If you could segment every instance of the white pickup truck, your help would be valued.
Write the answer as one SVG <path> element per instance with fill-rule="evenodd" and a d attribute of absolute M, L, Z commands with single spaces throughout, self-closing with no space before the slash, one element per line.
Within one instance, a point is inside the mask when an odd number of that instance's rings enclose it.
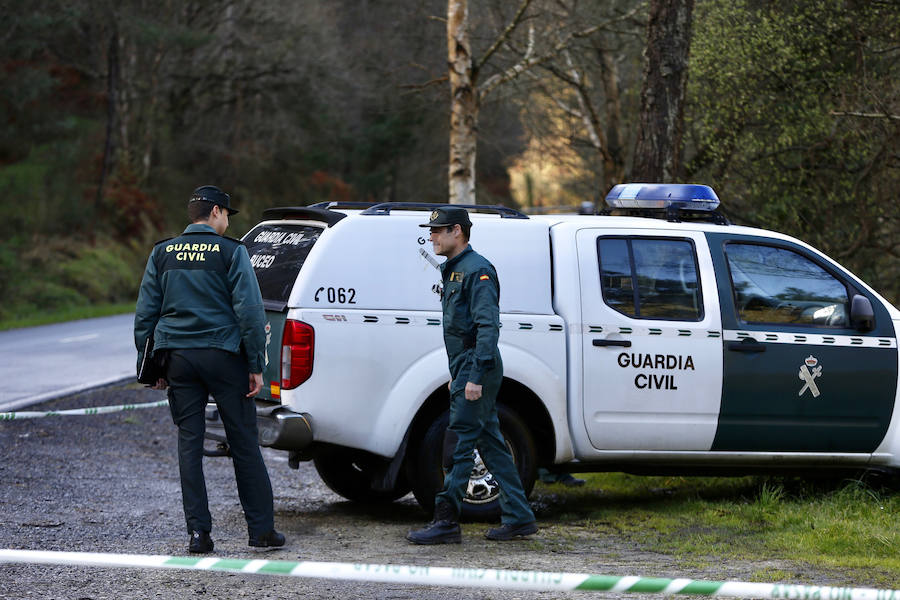
<path fill-rule="evenodd" d="M 529 493 L 538 468 L 576 472 L 599 471 L 735 475 L 756 472 L 802 472 L 900 468 L 900 410 L 897 399 L 899 311 L 867 285 L 824 254 L 787 235 L 729 224 L 714 211 L 719 201 L 707 186 L 633 184 L 615 187 L 608 199 L 612 212 L 625 214 L 528 216 L 504 207 L 472 207 L 472 246 L 496 266 L 500 282 L 501 335 L 504 381 L 498 400 L 501 427 Z M 363 502 L 392 501 L 412 491 L 423 508 L 430 511 L 453 440 L 446 440 L 449 374 L 441 331 L 439 261 L 418 224 L 426 222 L 433 205 L 389 204 L 273 208 L 244 238 L 261 286 L 269 320 L 265 392 L 257 399 L 261 445 L 288 451 L 291 466 L 311 458 L 324 482 L 342 497 Z M 497 485 L 477 456 L 462 516 L 491 516 L 497 512 Z"/>

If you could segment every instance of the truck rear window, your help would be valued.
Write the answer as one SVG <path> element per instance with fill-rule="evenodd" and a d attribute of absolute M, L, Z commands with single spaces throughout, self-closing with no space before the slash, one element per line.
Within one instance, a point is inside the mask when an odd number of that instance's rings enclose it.
<path fill-rule="evenodd" d="M 298 274 L 309 253 L 322 231 L 320 227 L 295 224 L 263 224 L 257 226 L 245 235 L 243 239 L 259 282 L 261 293 L 264 300 L 280 303 L 286 303 Z"/>

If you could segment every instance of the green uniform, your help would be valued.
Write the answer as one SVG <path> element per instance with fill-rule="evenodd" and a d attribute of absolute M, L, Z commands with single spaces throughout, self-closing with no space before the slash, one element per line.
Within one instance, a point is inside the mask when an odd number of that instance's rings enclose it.
<path fill-rule="evenodd" d="M 452 380 L 449 430 L 455 433 L 458 439 L 453 455 L 453 464 L 445 479 L 445 488 L 436 496 L 436 503 L 444 502 L 451 505 L 457 515 L 474 463 L 473 452 L 476 446 L 487 468 L 500 485 L 500 499 L 503 524 L 517 525 L 535 520 L 524 493 L 520 478 L 501 434 L 495 401 L 502 381 L 502 362 L 497 344 L 499 336 L 499 283 L 495 269 L 485 258 L 473 251 L 470 245 L 459 254 L 441 265 L 443 284 L 442 308 L 444 337 Z M 474 402 L 465 399 L 466 382 L 482 385 L 482 397 Z"/>
<path fill-rule="evenodd" d="M 225 429 L 233 460 L 238 490 L 251 538 L 265 535 L 274 530 L 272 487 L 259 449 L 255 402 L 247 397 L 250 373 L 261 373 L 264 365 L 266 319 L 259 287 L 246 250 L 240 241 L 218 235 L 210 225 L 192 223 L 179 237 L 159 243 L 154 247 L 145 270 L 136 307 L 134 337 L 140 354 L 149 333 L 154 332 L 154 351 L 166 351 L 169 357 L 166 374 L 171 415 L 179 430 L 178 443 L 179 465 L 185 518 L 188 531 L 211 532 L 212 523 L 202 466 L 205 425 L 205 408 L 210 394 L 214 398 Z"/>
<path fill-rule="evenodd" d="M 190 224 L 181 236 L 155 245 L 147 264 L 140 290 L 136 309 L 134 337 L 140 355 L 148 335 L 154 331 L 154 347 L 161 350 L 171 348 L 217 348 L 233 353 L 244 352 L 251 372 L 262 373 L 265 357 L 265 314 L 257 280 L 246 250 L 239 241 L 218 235 L 211 226 L 203 224 Z"/>

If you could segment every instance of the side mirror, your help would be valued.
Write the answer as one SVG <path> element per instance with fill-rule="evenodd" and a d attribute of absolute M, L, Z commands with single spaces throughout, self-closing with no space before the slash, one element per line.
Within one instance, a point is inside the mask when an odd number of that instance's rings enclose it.
<path fill-rule="evenodd" d="M 852 297 L 850 315 L 852 325 L 859 331 L 866 332 L 873 330 L 875 325 L 874 312 L 871 303 L 867 297 L 857 294 Z"/>

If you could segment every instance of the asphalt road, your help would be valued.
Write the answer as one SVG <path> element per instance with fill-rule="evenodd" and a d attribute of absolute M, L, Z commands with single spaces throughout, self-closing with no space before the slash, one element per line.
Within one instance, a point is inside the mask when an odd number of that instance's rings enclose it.
<path fill-rule="evenodd" d="M 0 413 L 15 410 L 43 401 L 73 394 L 88 389 L 126 380 L 135 374 L 136 353 L 132 334 L 134 314 L 125 314 L 0 332 L 0 381 L 4 382 L 0 390 Z"/>

